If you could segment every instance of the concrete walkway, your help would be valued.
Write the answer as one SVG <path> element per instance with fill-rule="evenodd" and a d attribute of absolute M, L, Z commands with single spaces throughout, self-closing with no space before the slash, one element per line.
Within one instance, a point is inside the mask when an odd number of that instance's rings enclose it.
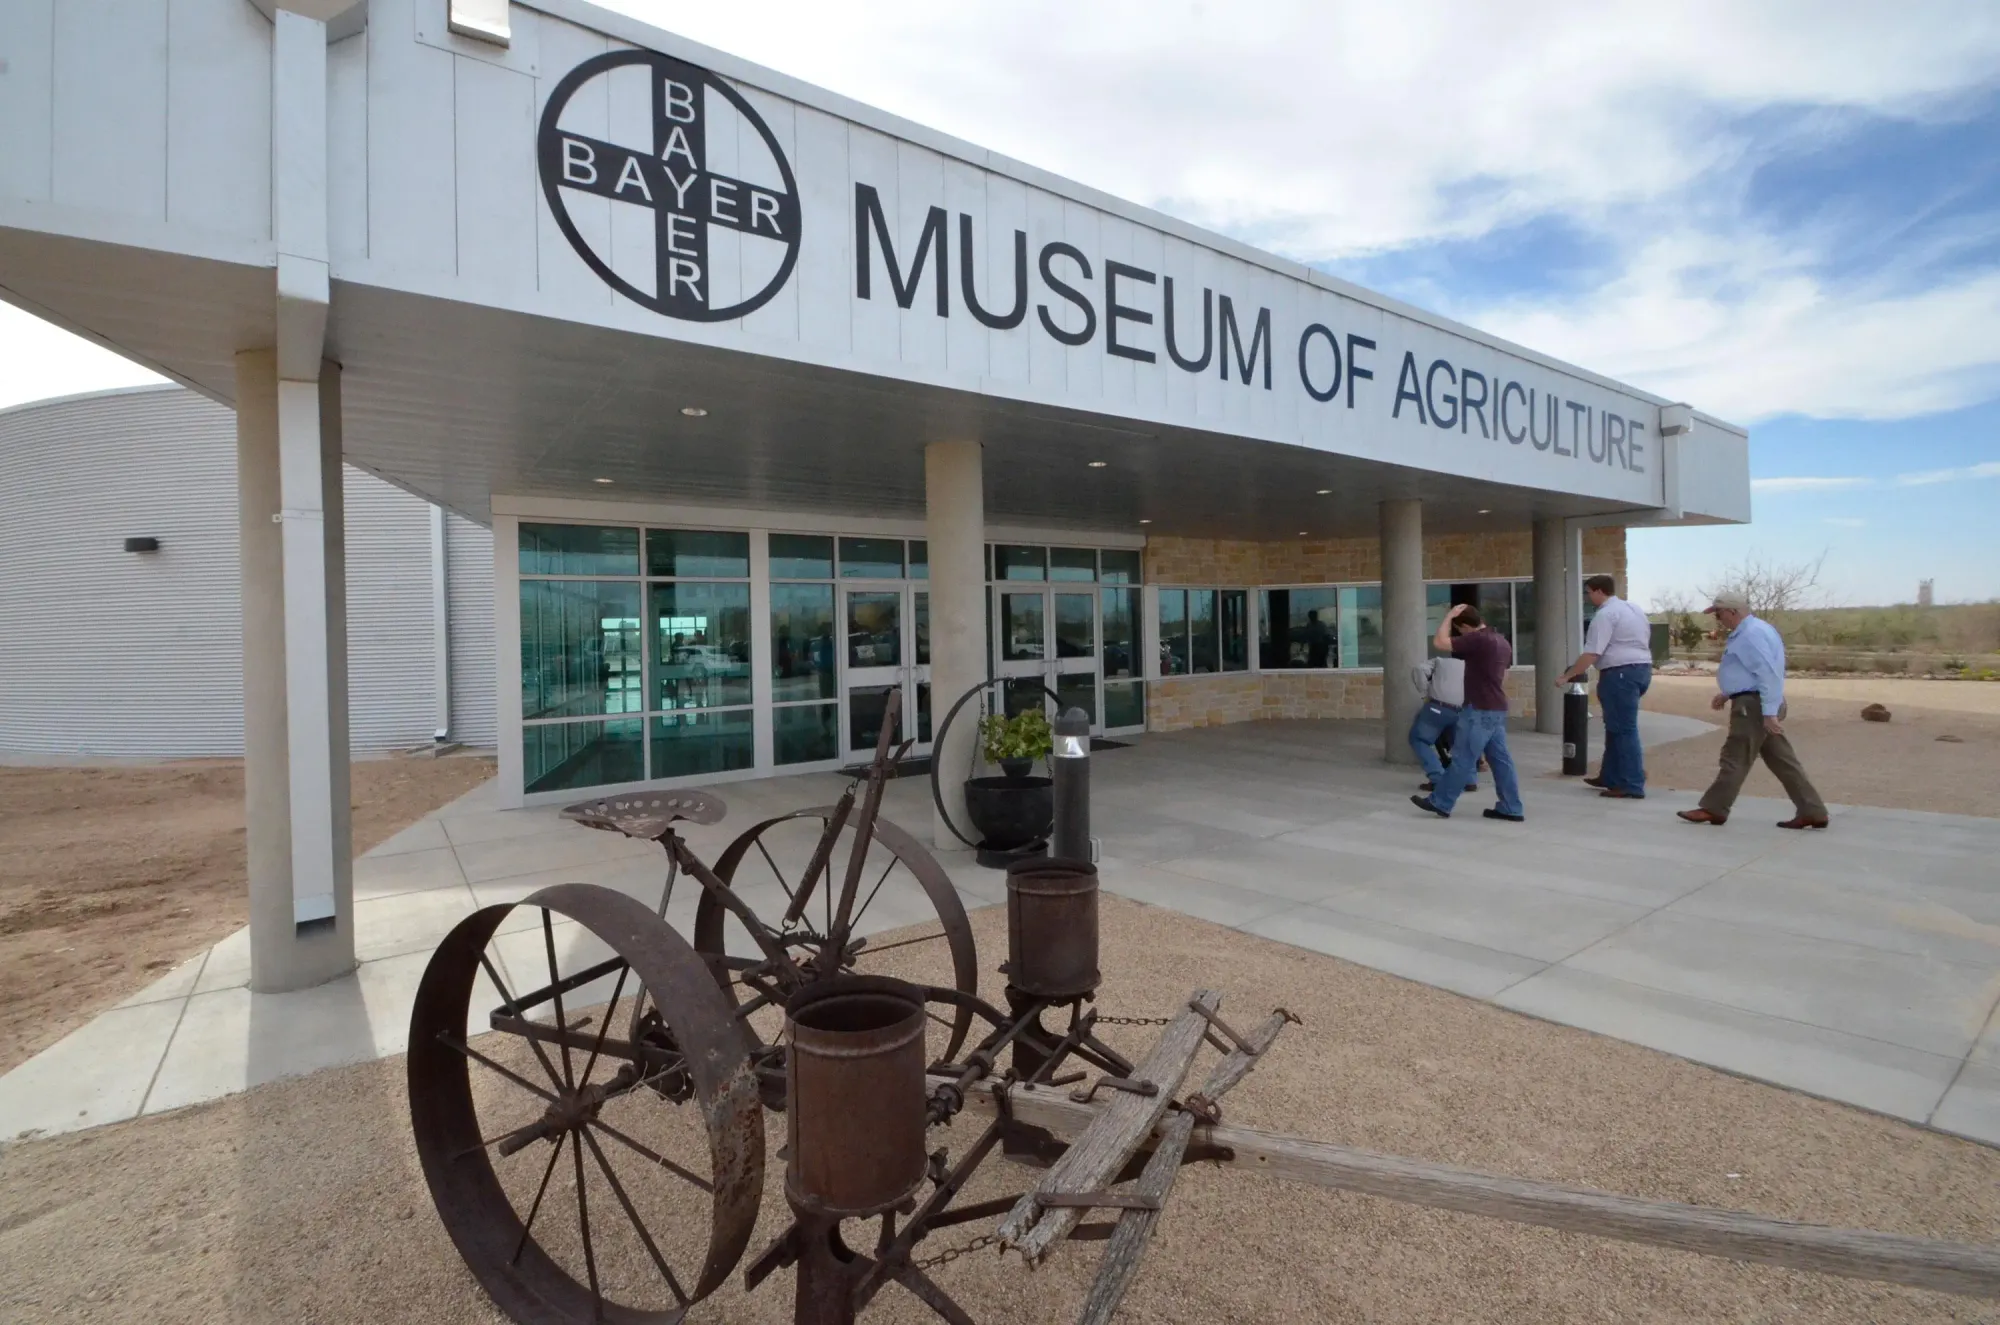
<path fill-rule="evenodd" d="M 1529 778 L 1526 826 L 1481 819 L 1491 790 L 1468 796 L 1448 823 L 1409 807 L 1414 774 L 1381 764 L 1378 725 L 1285 721 L 1155 736 L 1096 758 L 1094 810 L 1107 890 L 1515 1009 L 2000 1145 L 2000 880 L 2000 820 L 1838 807 L 1832 831 L 1797 835 L 1771 826 L 1789 807 L 1746 799 L 1725 830 L 1694 828 L 1673 817 L 1694 795 L 1659 792 L 1643 803 L 1603 801 L 1573 781 Z M 73 1130 L 212 1099 L 281 1077 L 402 1051 L 413 992 L 433 946 L 468 911 L 558 882 L 584 879 L 657 901 L 664 860 L 658 847 L 562 823 L 552 810 L 499 812 L 483 787 L 366 854 L 356 865 L 357 973 L 322 987 L 281 996 L 249 993 L 247 934 L 236 933 L 0 1079 L 0 1137 Z M 824 775 L 726 785 L 729 819 L 688 835 L 705 859 L 758 818 L 835 798 L 844 781 Z M 1003 879 L 957 852 L 944 861 L 969 908 L 1004 900 Z M 929 817 L 926 781 L 892 784 L 886 813 L 922 834 Z M 1554 769 L 1559 760 L 1555 738 L 1521 732 L 1511 742 L 1524 768 Z M 1648 744 L 1706 730 L 1705 723 L 1645 714 Z M 693 892 L 682 887 L 669 916 L 686 930 Z"/>

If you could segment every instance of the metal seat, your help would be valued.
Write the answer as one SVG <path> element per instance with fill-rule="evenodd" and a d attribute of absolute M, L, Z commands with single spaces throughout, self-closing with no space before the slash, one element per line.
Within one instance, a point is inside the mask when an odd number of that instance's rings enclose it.
<path fill-rule="evenodd" d="M 668 835 L 677 821 L 703 825 L 718 823 L 726 816 L 726 804 L 719 796 L 700 790 L 685 789 L 604 797 L 568 806 L 560 812 L 564 818 L 592 828 L 620 832 L 632 838 L 657 841 Z"/>

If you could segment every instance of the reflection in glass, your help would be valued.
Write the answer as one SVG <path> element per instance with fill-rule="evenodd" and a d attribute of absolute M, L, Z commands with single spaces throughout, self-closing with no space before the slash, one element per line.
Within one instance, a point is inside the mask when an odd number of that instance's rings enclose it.
<path fill-rule="evenodd" d="M 908 545 L 908 558 L 909 562 L 908 577 L 914 579 L 928 579 L 928 553 L 926 540 L 911 540 Z"/>
<path fill-rule="evenodd" d="M 1516 662 L 1525 665 L 1534 664 L 1536 651 L 1536 612 L 1533 581 L 1517 581 L 1513 585 L 1515 631 L 1514 636 Z"/>
<path fill-rule="evenodd" d="M 1057 676 L 1055 687 L 1058 697 L 1058 711 L 1065 713 L 1072 708 L 1081 708 L 1095 726 L 1097 718 L 1097 677 L 1092 673 L 1062 673 Z"/>
<path fill-rule="evenodd" d="M 1144 698 L 1144 681 L 1107 681 L 1104 685 L 1104 727 L 1109 729 L 1143 726 L 1145 721 Z"/>
<path fill-rule="evenodd" d="M 747 584 L 683 582 L 651 585 L 651 607 L 653 619 L 656 708 L 666 710 L 716 707 L 751 703 L 749 589 Z"/>
<path fill-rule="evenodd" d="M 913 594 L 914 603 L 913 612 L 916 641 L 915 648 L 915 661 L 920 667 L 931 663 L 929 593 L 920 591 Z"/>
<path fill-rule="evenodd" d="M 928 743 L 932 740 L 931 687 L 930 683 L 926 681 L 917 684 L 917 707 L 918 715 L 917 738 L 920 742 Z"/>
<path fill-rule="evenodd" d="M 785 705 L 773 709 L 774 759 L 780 765 L 818 762 L 838 757 L 838 703 Z"/>
<path fill-rule="evenodd" d="M 1442 584 L 1428 584 L 1426 588 L 1426 640 L 1434 640 L 1435 633 L 1442 622 L 1450 606 L 1454 601 L 1453 586 Z M 1433 656 L 1437 652 L 1433 644 L 1427 643 L 1427 648 Z"/>
<path fill-rule="evenodd" d="M 846 630 L 847 666 L 857 668 L 900 666 L 902 593 L 898 591 L 851 591 L 846 594 Z"/>
<path fill-rule="evenodd" d="M 1010 717 L 1029 711 L 1046 711 L 1047 694 L 1041 675 L 1029 677 L 1010 678 L 1003 681 L 1003 712 Z"/>
<path fill-rule="evenodd" d="M 752 767 L 754 760 L 752 711 L 746 708 L 721 712 L 679 713 L 652 718 L 651 778 L 659 779 L 711 774 Z"/>
<path fill-rule="evenodd" d="M 834 698 L 836 690 L 833 595 L 832 584 L 773 584 L 771 588 L 773 701 L 778 702 Z"/>
<path fill-rule="evenodd" d="M 899 579 L 904 577 L 903 542 L 899 539 L 842 537 L 839 541 L 841 577 L 853 578 Z"/>
<path fill-rule="evenodd" d="M 1217 593 L 1214 589 L 1188 590 L 1188 617 L 1191 648 L 1191 672 L 1198 674 L 1214 673 L 1220 670 L 1216 608 Z"/>
<path fill-rule="evenodd" d="M 1037 546 L 996 545 L 993 550 L 995 580 L 1043 580 L 1046 576 L 1045 549 Z"/>
<path fill-rule="evenodd" d="M 748 534 L 744 533 L 663 529 L 650 529 L 646 538 L 647 575 L 716 578 L 747 578 L 749 574 Z"/>
<path fill-rule="evenodd" d="M 1040 592 L 1028 593 L 1005 593 L 1001 594 L 1002 632 L 1001 657 L 1003 661 L 1041 661 L 1045 656 L 1045 620 L 1044 597 Z"/>
<path fill-rule="evenodd" d="M 1054 581 L 1088 582 L 1097 579 L 1097 554 L 1094 549 L 1082 548 L 1051 548 L 1049 552 L 1049 578 Z"/>
<path fill-rule="evenodd" d="M 1094 612 L 1094 595 L 1089 593 L 1058 593 L 1054 596 L 1056 656 L 1060 658 L 1091 658 L 1096 650 Z"/>
<path fill-rule="evenodd" d="M 637 528 L 524 523 L 519 526 L 519 572 L 525 575 L 638 575 L 638 532 Z"/>
<path fill-rule="evenodd" d="M 1137 624 L 1139 613 L 1140 590 L 1136 588 L 1105 588 L 1100 591 L 1102 618 L 1102 673 L 1106 678 L 1135 676 L 1139 674 L 1137 638 Z"/>
<path fill-rule="evenodd" d="M 1185 675 L 1190 669 L 1187 629 L 1188 607 L 1188 591 L 1181 589 L 1161 589 L 1158 596 L 1160 672 L 1163 676 Z"/>
<path fill-rule="evenodd" d="M 644 781 L 642 733 L 643 719 L 633 718 L 620 720 L 529 724 L 522 728 L 524 791 L 531 793 Z"/>
<path fill-rule="evenodd" d="M 524 580 L 520 582 L 522 711 L 524 719 L 637 712 L 644 708 L 638 582 Z"/>
<path fill-rule="evenodd" d="M 1514 625 L 1511 586 L 1509 582 L 1481 582 L 1474 587 L 1475 604 L 1485 623 L 1512 642 L 1514 638 Z M 1517 659 L 1521 656 L 1517 648 Z"/>
<path fill-rule="evenodd" d="M 1259 664 L 1267 670 L 1332 667 L 1339 665 L 1337 653 L 1338 591 L 1331 587 L 1270 589 L 1261 593 Z"/>
<path fill-rule="evenodd" d="M 833 574 L 833 540 L 831 536 L 771 533 L 768 537 L 770 576 L 775 579 L 831 579 Z"/>
<path fill-rule="evenodd" d="M 1141 553 L 1136 550 L 1114 550 L 1106 549 L 1100 551 L 1100 580 L 1105 583 L 1138 584 L 1141 580 Z"/>
<path fill-rule="evenodd" d="M 898 687 L 891 685 L 865 687 L 850 687 L 847 693 L 849 728 L 849 752 L 871 752 L 875 749 L 881 730 L 889 694 Z M 904 739 L 903 732 L 908 721 L 905 714 L 892 741 Z"/>
<path fill-rule="evenodd" d="M 1248 594 L 1246 590 L 1223 590 L 1218 594 L 1221 632 L 1221 667 L 1223 671 L 1244 671 L 1248 669 Z"/>
<path fill-rule="evenodd" d="M 1340 589 L 1340 665 L 1344 667 L 1381 667 L 1384 658 L 1380 585 L 1371 585 Z"/>

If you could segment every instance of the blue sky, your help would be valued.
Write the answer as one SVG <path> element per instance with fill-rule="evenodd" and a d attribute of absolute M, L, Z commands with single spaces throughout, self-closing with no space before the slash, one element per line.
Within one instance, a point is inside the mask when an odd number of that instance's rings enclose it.
<path fill-rule="evenodd" d="M 1513 0 L 1503 7 L 1464 0 L 1092 0 L 967 0 L 767 0 L 757 5 L 691 6 L 671 0 L 608 0 L 610 7 L 1110 192 L 1171 212 L 1751 427 L 1756 521 L 1743 528 L 1633 532 L 1633 597 L 1693 591 L 1741 557 L 1824 561 L 1823 586 L 1830 602 L 1907 601 L 1927 576 L 1945 601 L 2000 596 L 2000 3 L 1989 0 L 1899 0 L 1895 5 L 1809 0 Z M 145 379 L 138 370 L 0 307 L 0 403 Z"/>

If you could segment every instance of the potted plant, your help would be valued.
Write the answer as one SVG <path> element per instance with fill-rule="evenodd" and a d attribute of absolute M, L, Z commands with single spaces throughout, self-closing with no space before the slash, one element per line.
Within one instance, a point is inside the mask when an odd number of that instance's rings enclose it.
<path fill-rule="evenodd" d="M 1010 717 L 1000 714 L 990 714 L 981 720 L 980 731 L 984 756 L 1010 778 L 1022 778 L 1028 775 L 1035 761 L 1046 757 L 1052 749 L 1052 730 L 1044 712 L 1038 707 Z"/>

